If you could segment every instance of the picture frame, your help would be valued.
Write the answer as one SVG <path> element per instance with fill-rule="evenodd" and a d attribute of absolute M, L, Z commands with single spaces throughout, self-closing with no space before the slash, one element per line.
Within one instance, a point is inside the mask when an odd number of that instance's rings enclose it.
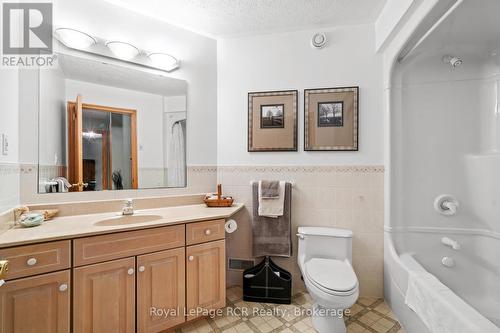
<path fill-rule="evenodd" d="M 248 152 L 268 152 L 291 151 L 297 151 L 298 103 L 298 90 L 285 90 L 279 91 L 248 92 Z"/>
<path fill-rule="evenodd" d="M 352 87 L 326 88 L 304 89 L 304 151 L 359 151 L 359 87 L 354 86 Z"/>

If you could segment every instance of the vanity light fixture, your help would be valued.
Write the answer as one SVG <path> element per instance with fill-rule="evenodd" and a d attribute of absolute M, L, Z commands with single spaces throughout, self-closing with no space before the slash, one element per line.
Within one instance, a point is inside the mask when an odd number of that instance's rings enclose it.
<path fill-rule="evenodd" d="M 60 43 L 69 48 L 84 52 L 115 59 L 134 64 L 167 72 L 172 71 L 180 67 L 180 61 L 173 56 L 166 53 L 158 52 L 153 52 L 141 49 L 127 42 L 115 40 L 107 40 L 96 36 L 92 36 L 76 29 L 61 27 L 54 30 L 54 36 Z"/>
<path fill-rule="evenodd" d="M 138 56 L 140 52 L 138 48 L 129 43 L 125 42 L 117 41 L 110 41 L 105 43 L 105 44 L 111 51 L 111 52 L 119 58 L 125 60 L 130 60 Z"/>
<path fill-rule="evenodd" d="M 174 57 L 168 54 L 162 53 L 150 53 L 148 56 L 154 66 L 163 69 L 167 71 L 171 71 L 179 66 L 179 61 Z"/>
<path fill-rule="evenodd" d="M 79 49 L 86 49 L 93 45 L 97 43 L 96 39 L 88 34 L 78 30 L 69 28 L 59 28 L 54 31 L 56 38 L 60 41 L 66 46 L 70 48 Z"/>

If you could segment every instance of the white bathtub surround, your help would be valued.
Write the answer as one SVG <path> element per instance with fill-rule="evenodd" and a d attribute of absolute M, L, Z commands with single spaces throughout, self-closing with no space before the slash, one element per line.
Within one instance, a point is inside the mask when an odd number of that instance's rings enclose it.
<path fill-rule="evenodd" d="M 425 324 L 431 333 L 466 333 L 477 332 L 500 333 L 500 329 L 473 308 L 442 283 L 433 275 L 424 270 L 415 270 L 409 269 L 408 286 L 405 298 L 405 304 L 409 306 L 420 318 Z"/>
<path fill-rule="evenodd" d="M 250 181 L 257 179 L 275 179 L 293 181 L 294 185 L 292 192 L 292 230 L 297 230 L 298 226 L 329 226 L 353 230 L 353 265 L 359 280 L 361 296 L 372 297 L 380 297 L 383 293 L 383 206 L 384 196 L 383 192 L 384 170 L 383 166 L 219 166 L 218 171 L 218 181 L 222 183 L 225 194 L 234 196 L 236 200 L 245 204 L 245 208 L 235 216 L 239 226 L 238 231 L 227 236 L 227 252 L 230 257 L 239 258 L 251 258 L 252 248 L 251 225 L 252 202 Z M 293 257 L 288 259 L 276 258 L 276 263 L 292 273 L 294 290 L 303 290 L 304 286 L 301 280 L 301 275 L 297 265 L 297 240 L 293 237 Z M 241 271 L 230 271 L 228 273 L 228 284 L 233 285 L 241 285 Z"/>

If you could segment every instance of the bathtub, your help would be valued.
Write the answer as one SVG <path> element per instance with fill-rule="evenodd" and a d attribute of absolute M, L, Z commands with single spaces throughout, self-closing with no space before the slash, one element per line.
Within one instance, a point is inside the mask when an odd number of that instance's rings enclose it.
<path fill-rule="evenodd" d="M 482 320 L 489 321 L 499 328 L 490 333 L 500 333 L 500 276 L 496 262 L 500 253 L 500 238 L 495 234 L 487 231 L 477 230 L 473 232 L 469 230 L 424 228 L 405 230 L 386 228 L 385 233 L 385 262 L 384 267 L 386 300 L 408 333 L 429 333 L 428 329 L 416 314 L 404 302 L 408 281 L 409 270 L 425 270 L 434 275 L 458 297 L 466 303 L 467 312 L 477 312 Z M 463 246 L 459 251 L 443 246 L 439 240 L 445 236 L 455 239 Z M 456 265 L 450 268 L 442 265 L 441 260 L 445 255 L 455 260 Z"/>

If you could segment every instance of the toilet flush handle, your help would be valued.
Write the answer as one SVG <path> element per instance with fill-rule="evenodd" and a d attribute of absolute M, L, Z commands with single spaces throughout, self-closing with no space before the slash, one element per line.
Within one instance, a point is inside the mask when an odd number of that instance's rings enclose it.
<path fill-rule="evenodd" d="M 296 234 L 299 239 L 301 240 L 305 239 L 305 236 L 302 234 Z"/>

